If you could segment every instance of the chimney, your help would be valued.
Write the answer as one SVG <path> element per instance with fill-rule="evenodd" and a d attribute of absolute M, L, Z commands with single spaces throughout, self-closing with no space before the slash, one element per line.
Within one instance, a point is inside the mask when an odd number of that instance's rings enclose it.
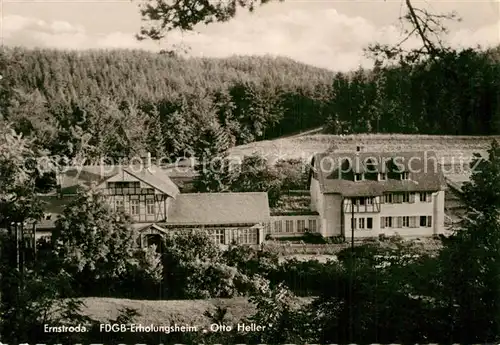
<path fill-rule="evenodd" d="M 151 154 L 152 153 L 148 152 L 146 157 L 145 168 L 148 169 L 151 167 Z"/>

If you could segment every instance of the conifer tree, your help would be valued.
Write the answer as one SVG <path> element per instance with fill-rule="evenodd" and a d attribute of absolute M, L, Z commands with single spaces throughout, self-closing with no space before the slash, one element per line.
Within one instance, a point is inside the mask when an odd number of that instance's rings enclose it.
<path fill-rule="evenodd" d="M 230 147 L 230 139 L 228 134 L 225 129 L 217 123 L 203 131 L 196 146 L 195 154 L 197 161 L 196 168 L 198 176 L 194 183 L 195 189 L 199 192 L 224 192 L 229 191 L 234 177 L 234 166 L 232 166 L 227 152 Z"/>

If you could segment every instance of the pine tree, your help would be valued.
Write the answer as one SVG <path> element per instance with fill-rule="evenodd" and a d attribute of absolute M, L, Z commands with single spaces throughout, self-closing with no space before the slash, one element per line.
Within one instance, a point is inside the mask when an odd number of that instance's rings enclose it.
<path fill-rule="evenodd" d="M 227 152 L 230 147 L 230 139 L 228 134 L 225 129 L 216 123 L 203 132 L 196 147 L 195 155 L 197 160 L 196 169 L 198 176 L 194 183 L 195 189 L 199 192 L 222 192 L 229 191 L 233 178 L 233 169 Z"/>
<path fill-rule="evenodd" d="M 166 146 L 165 135 L 163 129 L 161 118 L 158 109 L 155 107 L 149 117 L 148 126 L 148 136 L 146 145 L 147 145 L 149 151 L 157 158 L 164 157 L 166 153 Z"/>
<path fill-rule="evenodd" d="M 493 219 L 499 215 L 500 205 L 500 144 L 494 139 L 489 150 L 487 159 L 478 154 L 475 155 L 475 159 L 471 165 L 473 169 L 471 177 L 471 182 L 465 183 L 463 188 L 464 198 L 472 217 L 478 212 Z"/>

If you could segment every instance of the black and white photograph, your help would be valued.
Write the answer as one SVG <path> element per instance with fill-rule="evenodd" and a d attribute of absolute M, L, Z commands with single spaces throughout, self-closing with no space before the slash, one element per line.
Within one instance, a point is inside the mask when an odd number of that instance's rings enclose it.
<path fill-rule="evenodd" d="M 41 344 L 490 344 L 500 343 L 500 1 L 493 0 L 0 0 L 0 345 Z"/>

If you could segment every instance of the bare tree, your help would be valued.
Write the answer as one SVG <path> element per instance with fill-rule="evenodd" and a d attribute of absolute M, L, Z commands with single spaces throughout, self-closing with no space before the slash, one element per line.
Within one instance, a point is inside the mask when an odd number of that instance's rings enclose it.
<path fill-rule="evenodd" d="M 238 8 L 246 9 L 253 12 L 257 5 L 263 5 L 274 0 L 146 0 L 140 7 L 141 16 L 146 25 L 142 27 L 136 38 L 140 40 L 146 39 L 159 40 L 163 39 L 168 32 L 173 30 L 192 31 L 196 25 L 228 21 L 235 16 Z M 385 45 L 377 43 L 369 46 L 365 51 L 377 60 L 400 60 L 401 62 L 412 63 L 426 57 L 435 58 L 447 50 L 442 40 L 443 35 L 448 32 L 443 23 L 448 20 L 458 20 L 456 13 L 440 14 L 433 14 L 423 8 L 416 8 L 410 0 L 401 0 L 403 5 L 406 9 L 406 14 L 399 18 L 404 30 L 402 40 L 395 45 Z M 405 42 L 416 36 L 423 44 L 417 49 L 404 50 Z"/>
<path fill-rule="evenodd" d="M 392 45 L 376 43 L 369 46 L 365 51 L 370 56 L 374 59 L 379 66 L 383 61 L 397 61 L 401 63 L 409 64 L 417 62 L 427 58 L 436 59 L 446 52 L 450 50 L 445 44 L 442 37 L 447 34 L 448 30 L 444 24 L 445 21 L 454 20 L 459 21 L 461 20 L 455 12 L 443 14 L 435 14 L 430 12 L 424 8 L 418 8 L 414 6 L 410 0 L 403 0 L 402 4 L 406 9 L 406 14 L 399 18 L 403 31 L 403 37 L 397 44 Z M 416 48 L 405 49 L 405 45 L 411 38 L 417 38 L 422 44 Z"/>
<path fill-rule="evenodd" d="M 242 8 L 253 12 L 256 6 L 268 3 L 273 0 L 147 0 L 140 5 L 140 10 L 143 21 L 148 22 L 148 25 L 141 27 L 140 33 L 136 36 L 138 40 L 148 39 L 157 40 L 161 40 L 170 31 L 177 29 L 184 31 L 192 31 L 197 24 L 209 24 L 215 22 L 224 22 L 228 21 L 234 17 L 238 8 Z"/>

